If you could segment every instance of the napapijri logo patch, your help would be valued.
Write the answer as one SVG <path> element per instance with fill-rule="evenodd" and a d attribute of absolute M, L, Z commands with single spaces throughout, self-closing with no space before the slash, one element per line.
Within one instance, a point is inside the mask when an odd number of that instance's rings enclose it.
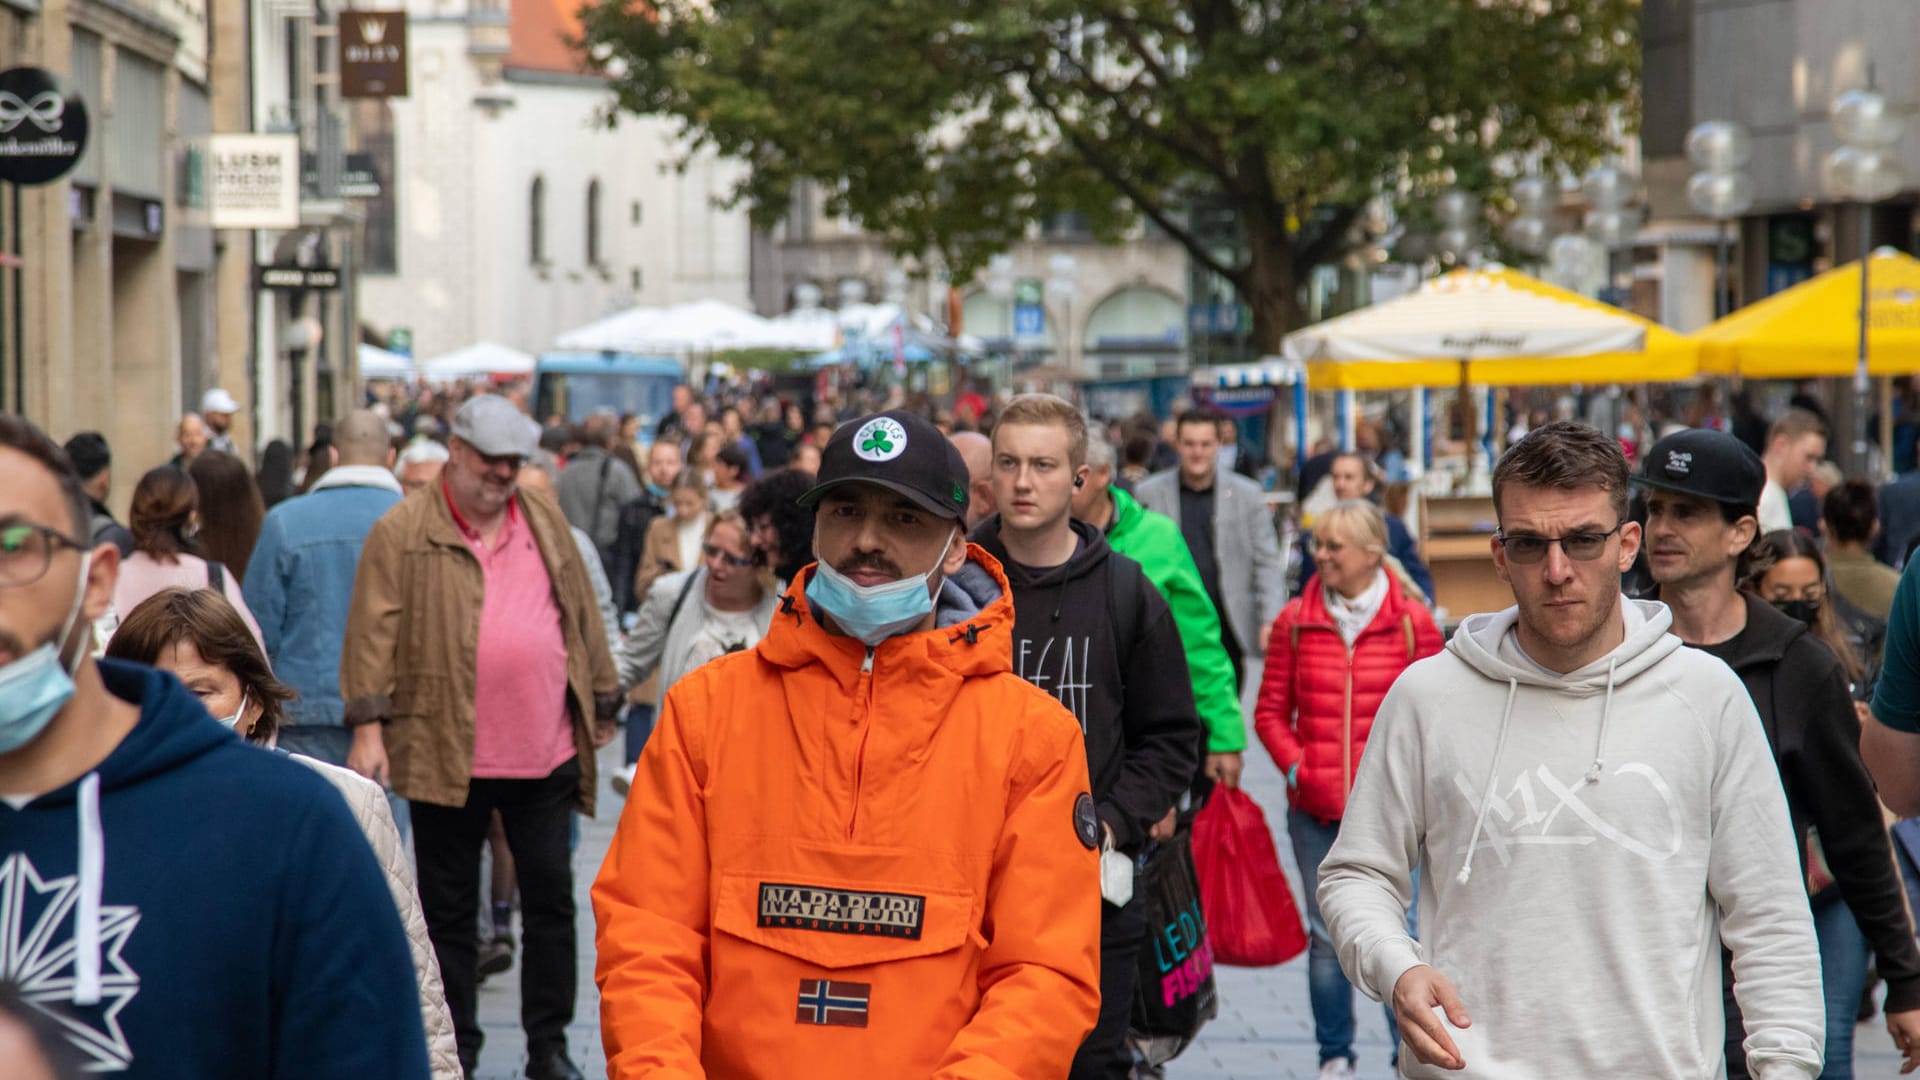
<path fill-rule="evenodd" d="M 1690 473 L 1693 456 L 1691 452 L 1683 452 L 1670 449 L 1665 470 L 1671 476 L 1684 476 Z"/>
<path fill-rule="evenodd" d="M 759 891 L 758 925 L 762 928 L 779 928 L 919 940 L 922 932 L 927 898 L 920 895 L 835 889 L 815 886 L 762 882 Z"/>

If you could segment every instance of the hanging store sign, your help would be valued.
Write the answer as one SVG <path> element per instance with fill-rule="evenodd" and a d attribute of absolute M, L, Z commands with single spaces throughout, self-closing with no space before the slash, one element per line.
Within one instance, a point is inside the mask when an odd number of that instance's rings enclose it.
<path fill-rule="evenodd" d="M 265 265 L 258 268 L 258 283 L 261 288 L 272 290 L 337 290 L 340 285 L 340 272 L 337 267 L 319 266 L 304 267 L 296 265 Z"/>
<path fill-rule="evenodd" d="M 0 179 L 22 185 L 39 185 L 56 181 L 73 169 L 87 145 L 88 113 L 84 102 L 58 77 L 45 69 L 22 67 L 0 71 Z"/>
<path fill-rule="evenodd" d="M 340 53 L 340 91 L 343 99 L 407 97 L 408 93 L 407 42 L 407 14 L 401 11 L 368 11 L 348 10 L 340 13 L 339 31 Z"/>
<path fill-rule="evenodd" d="M 293 229 L 300 224 L 300 155 L 297 135 L 212 135 L 208 141 L 208 201 L 209 223 L 215 229 Z"/>

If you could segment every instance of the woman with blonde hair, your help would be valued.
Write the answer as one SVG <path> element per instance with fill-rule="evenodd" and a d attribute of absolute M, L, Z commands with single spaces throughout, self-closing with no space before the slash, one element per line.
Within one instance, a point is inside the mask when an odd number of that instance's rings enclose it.
<path fill-rule="evenodd" d="M 1345 500 L 1318 513 L 1314 523 L 1318 572 L 1273 623 L 1255 719 L 1255 731 L 1287 779 L 1289 833 L 1302 875 L 1311 936 L 1308 974 L 1322 1078 L 1354 1076 L 1353 990 L 1341 970 L 1315 899 L 1318 868 L 1333 844 L 1376 711 L 1394 681 L 1415 660 L 1438 653 L 1442 641 L 1417 585 L 1388 553 L 1389 534 L 1383 512 L 1366 500 Z M 1398 1046 L 1398 1035 L 1389 1009 L 1389 1032 Z"/>
<path fill-rule="evenodd" d="M 752 543 L 746 521 L 736 509 L 713 514 L 706 528 L 697 566 L 656 579 L 646 594 L 635 625 L 614 656 L 623 693 L 658 674 L 656 706 L 679 678 L 715 657 L 752 648 L 767 633 L 783 588 Z M 631 763 L 610 781 L 615 790 L 624 795 L 636 769 Z"/>

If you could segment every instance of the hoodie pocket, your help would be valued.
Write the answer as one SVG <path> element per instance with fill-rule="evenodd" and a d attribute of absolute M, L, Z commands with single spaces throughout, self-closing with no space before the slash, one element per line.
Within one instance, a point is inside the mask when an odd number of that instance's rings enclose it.
<path fill-rule="evenodd" d="M 820 968 L 841 969 L 935 956 L 958 949 L 971 938 L 981 947 L 986 942 L 973 928 L 974 898 L 970 893 L 781 871 L 758 874 L 728 872 L 722 877 L 713 925 L 722 933 Z"/>

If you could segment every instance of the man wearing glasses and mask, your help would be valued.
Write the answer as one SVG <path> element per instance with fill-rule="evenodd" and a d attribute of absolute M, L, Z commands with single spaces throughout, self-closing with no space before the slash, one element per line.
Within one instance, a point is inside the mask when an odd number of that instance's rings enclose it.
<path fill-rule="evenodd" d="M 1729 949 L 1746 1039 L 1733 1045 L 1756 1077 L 1812 1079 L 1821 1069 L 1822 1023 L 1816 952 L 1787 806 L 1750 698 L 1727 666 L 1680 643 L 1665 605 L 1622 598 L 1618 579 L 1641 543 L 1640 527 L 1627 521 L 1628 466 L 1616 441 L 1587 426 L 1561 422 L 1538 428 L 1503 454 L 1492 479 L 1499 528 L 1490 553 L 1517 606 L 1465 619 L 1443 653 L 1411 665 L 1381 704 L 1337 840 L 1321 869 L 1317 899 L 1346 974 L 1372 997 L 1391 1003 L 1401 1021 L 1403 1076 L 1427 1079 L 1458 1071 L 1481 1077 L 1714 1075 L 1722 1052 L 1720 942 Z M 1420 943 L 1406 933 L 1414 865 L 1422 864 Z"/>
<path fill-rule="evenodd" d="M 89 505 L 68 458 L 46 435 L 17 415 L 0 413 L 0 690 L 0 969 L 21 983 L 30 1009 L 55 1022 L 77 1071 L 145 1076 L 426 1079 L 429 1071 L 417 1002 L 418 992 L 400 920 L 377 863 L 345 803 L 324 779 L 286 758 L 245 746 L 174 676 L 147 667 L 92 657 L 92 624 L 110 602 L 119 565 L 118 549 L 86 541 Z M 0 1049 L 0 1073 L 14 1077 L 18 1063 Z"/>
<path fill-rule="evenodd" d="M 1888 987 L 1885 1023 L 1910 1067 L 1920 1060 L 1920 958 L 1880 806 L 1859 752 L 1861 729 L 1840 660 L 1802 622 L 1735 586 L 1758 530 L 1757 513 L 1767 475 L 1761 460 L 1735 437 L 1710 430 L 1677 431 L 1653 446 L 1637 480 L 1647 491 L 1648 570 L 1659 587 L 1657 598 L 1672 610 L 1673 630 L 1686 644 L 1723 660 L 1743 681 L 1762 721 L 1784 789 L 1796 837 L 1811 837 L 1812 865 L 1805 867 L 1819 941 L 1826 996 L 1827 1079 L 1852 1077 L 1852 1036 L 1870 950 Z M 1735 1044 L 1729 1042 L 1728 1075 L 1736 1080 L 1749 1074 Z M 1726 1001 L 1729 1032 L 1738 1032 L 1741 1003 Z"/>
<path fill-rule="evenodd" d="M 593 894 L 603 1035 L 610 1076 L 754 1077 L 1063 1076 L 1099 1010 L 1098 827 L 1079 726 L 1069 711 L 1012 672 L 1013 593 L 999 564 L 964 537 L 969 482 L 965 463 L 933 424 L 903 409 L 845 423 L 828 443 L 806 503 L 816 507 L 815 556 L 782 597 L 768 633 L 752 650 L 716 658 L 685 675 L 667 695 Z"/>

